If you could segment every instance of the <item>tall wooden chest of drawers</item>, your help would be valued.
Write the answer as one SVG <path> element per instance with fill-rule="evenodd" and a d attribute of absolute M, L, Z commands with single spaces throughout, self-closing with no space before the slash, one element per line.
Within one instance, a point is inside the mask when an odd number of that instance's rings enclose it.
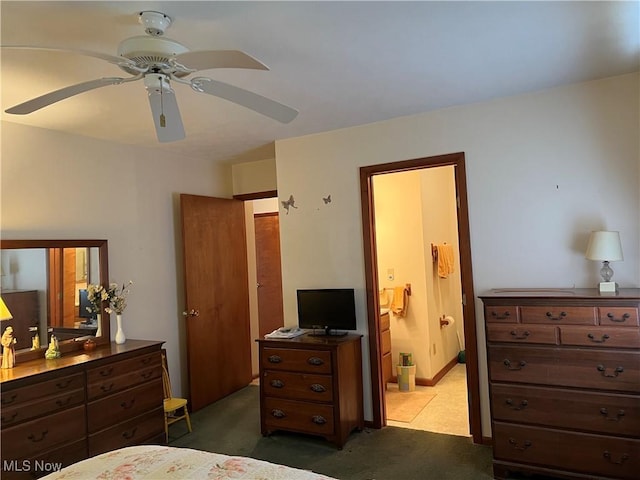
<path fill-rule="evenodd" d="M 50 472 L 54 464 L 64 466 L 94 455 L 121 447 L 143 443 L 164 443 L 164 416 L 160 342 L 129 340 L 123 345 L 109 344 L 99 347 L 93 351 L 67 355 L 55 360 L 40 359 L 19 363 L 12 369 L 0 369 L 1 390 L 1 427 L 2 478 L 33 478 Z"/>
<path fill-rule="evenodd" d="M 504 290 L 493 291 L 483 296 L 486 331 L 495 478 L 503 479 L 516 472 L 542 474 L 564 478 L 637 479 L 640 469 L 640 289 L 621 289 L 617 295 L 600 296 L 596 289 Z"/>
<path fill-rule="evenodd" d="M 265 436 L 277 430 L 282 430 L 322 436 L 342 448 L 352 430 L 364 428 L 362 370 L 361 335 L 350 334 L 342 337 L 314 337 L 305 335 L 289 339 L 259 339 L 260 375 L 261 431 Z"/>

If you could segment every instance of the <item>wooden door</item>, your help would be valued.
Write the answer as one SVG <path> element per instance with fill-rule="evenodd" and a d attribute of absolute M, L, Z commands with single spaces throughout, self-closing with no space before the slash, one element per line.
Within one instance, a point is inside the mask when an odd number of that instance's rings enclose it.
<path fill-rule="evenodd" d="M 252 379 L 251 365 L 248 278 L 244 206 L 243 201 L 182 194 L 180 198 L 183 236 L 186 312 L 194 312 L 186 317 L 187 351 L 191 408 L 195 411 L 248 385 Z"/>
<path fill-rule="evenodd" d="M 279 217 L 278 212 L 254 215 L 256 254 L 258 311 L 259 325 L 259 337 L 264 339 L 264 335 L 284 325 L 283 312 L 281 258 L 279 228 Z"/>

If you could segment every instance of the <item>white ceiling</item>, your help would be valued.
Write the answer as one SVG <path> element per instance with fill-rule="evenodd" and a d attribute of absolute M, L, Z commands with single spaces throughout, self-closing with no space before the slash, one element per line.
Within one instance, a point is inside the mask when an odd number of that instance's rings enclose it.
<path fill-rule="evenodd" d="M 25 116 L 7 115 L 4 109 L 63 86 L 107 76 L 127 76 L 116 66 L 91 57 L 66 53 L 2 50 L 2 120 L 119 142 L 166 150 L 188 156 L 224 160 L 247 158 L 247 153 L 279 139 L 315 133 L 572 83 L 632 72 L 640 69 L 640 22 L 638 2 L 480 2 L 214 2 L 208 1 L 186 2 L 17 2 L 1 1 L 1 44 L 22 44 L 90 50 L 114 55 L 121 40 L 144 32 L 136 17 L 141 10 L 158 10 L 174 19 L 166 35 L 195 50 L 240 49 L 268 65 L 271 71 L 233 70 L 208 70 L 197 74 L 240 86 L 300 110 L 296 120 L 285 125 L 227 101 L 194 92 L 187 86 L 173 83 L 188 138 L 166 145 L 157 142 L 143 82 L 111 86 L 84 93 Z"/>

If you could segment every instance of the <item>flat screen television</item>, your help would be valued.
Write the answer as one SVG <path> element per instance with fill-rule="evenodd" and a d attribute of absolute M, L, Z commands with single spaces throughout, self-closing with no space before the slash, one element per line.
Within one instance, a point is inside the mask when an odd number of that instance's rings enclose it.
<path fill-rule="evenodd" d="M 78 317 L 88 319 L 97 319 L 97 314 L 89 311 L 87 307 L 91 308 L 91 304 L 88 299 L 88 289 L 80 289 L 78 293 L 79 293 L 79 306 Z"/>
<path fill-rule="evenodd" d="M 310 335 L 321 336 L 337 336 L 346 335 L 346 330 L 356 330 L 355 296 L 354 289 L 303 289 L 297 291 L 298 323 L 300 328 L 309 329 L 325 329 L 322 333 L 314 332 Z"/>

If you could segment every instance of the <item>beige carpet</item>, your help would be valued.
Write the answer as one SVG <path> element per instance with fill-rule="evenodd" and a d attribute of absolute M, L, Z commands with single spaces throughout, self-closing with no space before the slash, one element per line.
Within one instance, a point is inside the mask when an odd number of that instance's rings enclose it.
<path fill-rule="evenodd" d="M 437 394 L 428 392 L 417 390 L 409 392 L 400 392 L 396 389 L 389 388 L 385 393 L 387 413 L 387 419 L 402 422 L 411 422 L 421 411 Z"/>

